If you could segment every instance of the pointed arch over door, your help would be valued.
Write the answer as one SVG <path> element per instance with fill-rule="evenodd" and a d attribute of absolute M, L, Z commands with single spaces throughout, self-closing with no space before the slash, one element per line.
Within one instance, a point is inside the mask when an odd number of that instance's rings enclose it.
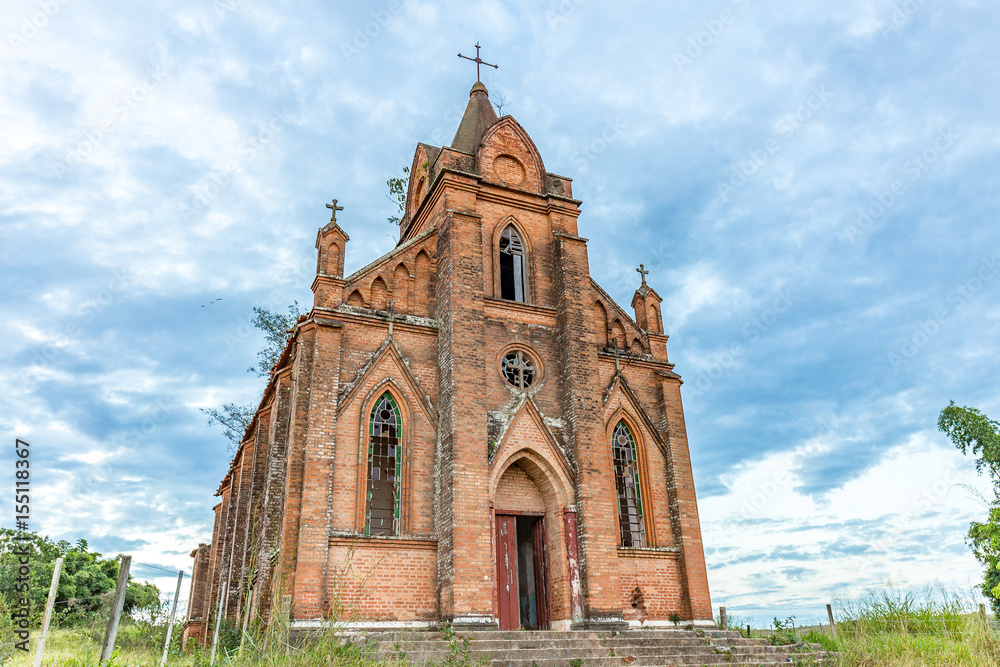
<path fill-rule="evenodd" d="M 509 224 L 501 234 L 499 242 L 500 297 L 504 299 L 522 302 L 526 302 L 525 267 L 525 247 L 520 235 L 513 224 Z"/>

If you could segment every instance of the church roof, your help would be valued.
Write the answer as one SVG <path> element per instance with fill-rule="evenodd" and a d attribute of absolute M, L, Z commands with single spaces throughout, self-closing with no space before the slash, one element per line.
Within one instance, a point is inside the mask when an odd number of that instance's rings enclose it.
<path fill-rule="evenodd" d="M 487 88 L 478 80 L 473 86 L 470 92 L 470 98 L 461 122 L 450 147 L 455 150 L 468 154 L 474 154 L 486 130 L 497 121 L 498 117 L 489 99 Z"/>

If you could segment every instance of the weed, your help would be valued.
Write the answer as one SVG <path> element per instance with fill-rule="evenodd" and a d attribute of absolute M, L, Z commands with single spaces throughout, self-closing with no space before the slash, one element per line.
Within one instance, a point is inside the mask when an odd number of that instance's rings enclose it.
<path fill-rule="evenodd" d="M 795 616 L 790 616 L 782 621 L 775 617 L 773 621 L 774 631 L 768 638 L 770 645 L 786 645 L 795 644 L 799 641 L 795 631 Z"/>
<path fill-rule="evenodd" d="M 442 626 L 440 631 L 449 645 L 449 654 L 445 659 L 443 663 L 444 667 L 469 667 L 473 665 L 483 666 L 488 662 L 488 658 L 484 655 L 476 659 L 472 659 L 470 653 L 470 641 L 468 637 L 463 637 L 460 642 L 452 627 Z"/>
<path fill-rule="evenodd" d="M 811 629 L 807 634 L 802 637 L 802 641 L 813 644 L 818 644 L 822 646 L 824 650 L 834 652 L 838 651 L 836 640 L 826 633 Z"/>

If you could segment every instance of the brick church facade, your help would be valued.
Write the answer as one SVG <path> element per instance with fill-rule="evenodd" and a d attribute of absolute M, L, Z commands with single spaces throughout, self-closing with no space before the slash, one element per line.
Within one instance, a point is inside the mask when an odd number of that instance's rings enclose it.
<path fill-rule="evenodd" d="M 541 628 L 620 628 L 631 625 L 711 624 L 712 612 L 678 377 L 668 360 L 660 297 L 643 279 L 627 313 L 590 276 L 587 240 L 578 231 L 581 202 L 573 198 L 570 179 L 547 172 L 532 140 L 512 116 L 497 117 L 484 86 L 477 82 L 451 146 L 416 145 L 397 247 L 348 277 L 342 275 L 348 236 L 334 218 L 318 232 L 313 308 L 297 322 L 217 495 L 212 542 L 194 550 L 194 569 L 185 638 L 208 639 L 225 582 L 222 614 L 231 621 L 289 613 L 293 627 L 312 627 L 333 620 L 369 627 Z"/>

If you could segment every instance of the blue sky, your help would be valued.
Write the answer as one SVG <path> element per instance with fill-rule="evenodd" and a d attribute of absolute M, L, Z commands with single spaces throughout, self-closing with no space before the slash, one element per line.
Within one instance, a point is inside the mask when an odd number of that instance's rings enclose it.
<path fill-rule="evenodd" d="M 744 0 L 670 3 L 508 2 L 269 3 L 246 1 L 121 3 L 13 0 L 0 19 L 0 306 L 0 433 L 33 442 L 33 527 L 58 539 L 84 537 L 104 553 L 129 552 L 139 561 L 189 569 L 189 550 L 210 538 L 213 494 L 228 464 L 227 444 L 198 408 L 256 401 L 263 383 L 246 371 L 264 340 L 248 326 L 252 305 L 309 304 L 316 229 L 329 219 L 325 203 L 337 196 L 349 242 L 345 270 L 354 271 L 394 246 L 385 182 L 410 163 L 416 142 L 449 143 L 474 81 L 473 65 L 455 57 L 480 41 L 486 61 L 484 83 L 534 138 L 549 171 L 573 177 L 595 277 L 620 303 L 629 304 L 641 262 L 661 296 L 672 361 L 685 379 L 684 396 L 714 604 L 819 616 L 826 602 L 887 580 L 968 590 L 981 574 L 962 539 L 969 521 L 986 513 L 973 491 L 989 487 L 934 426 L 949 399 L 1000 416 L 995 345 L 1000 333 L 1000 226 L 998 222 L 998 6 L 987 1 L 855 0 L 824 4 Z"/>

